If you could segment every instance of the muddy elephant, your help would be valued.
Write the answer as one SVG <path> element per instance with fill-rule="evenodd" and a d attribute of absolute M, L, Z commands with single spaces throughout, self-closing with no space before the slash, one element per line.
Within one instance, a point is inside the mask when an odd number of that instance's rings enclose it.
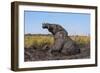
<path fill-rule="evenodd" d="M 52 55 L 53 52 L 57 52 L 67 55 L 74 55 L 80 53 L 80 49 L 76 43 L 68 36 L 68 32 L 60 25 L 58 24 L 44 23 L 43 22 L 42 27 L 43 29 L 47 29 L 50 33 L 51 32 L 54 38 L 54 44 L 48 48 L 51 48 L 49 50 Z"/>

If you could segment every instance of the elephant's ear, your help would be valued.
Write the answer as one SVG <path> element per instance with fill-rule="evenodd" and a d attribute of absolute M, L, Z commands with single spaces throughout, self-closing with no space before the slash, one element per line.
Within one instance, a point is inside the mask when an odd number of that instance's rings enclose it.
<path fill-rule="evenodd" d="M 56 31 L 62 31 L 63 29 L 60 25 L 56 25 Z"/>
<path fill-rule="evenodd" d="M 61 26 L 60 25 L 56 25 L 56 28 L 57 32 L 62 31 L 66 32 L 67 37 L 68 36 L 68 32 Z"/>

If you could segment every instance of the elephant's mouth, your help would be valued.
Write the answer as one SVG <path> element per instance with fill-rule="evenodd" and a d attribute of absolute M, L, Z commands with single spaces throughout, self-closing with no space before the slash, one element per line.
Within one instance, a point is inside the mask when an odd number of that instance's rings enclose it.
<path fill-rule="evenodd" d="M 43 23 L 42 26 L 43 29 L 48 29 L 48 31 L 52 33 L 53 34 L 54 34 L 54 30 L 53 29 L 52 24 L 48 23 Z"/>
<path fill-rule="evenodd" d="M 48 28 L 46 25 L 42 25 L 42 27 L 43 29 Z"/>
<path fill-rule="evenodd" d="M 42 28 L 45 28 L 43 29 L 47 28 L 48 30 L 48 24 L 47 23 L 43 23 L 42 26 Z"/>

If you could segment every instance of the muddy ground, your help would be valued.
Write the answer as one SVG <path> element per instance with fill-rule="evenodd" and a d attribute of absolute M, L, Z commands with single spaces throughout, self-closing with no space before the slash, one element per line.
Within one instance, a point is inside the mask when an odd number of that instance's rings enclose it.
<path fill-rule="evenodd" d="M 35 48 L 25 48 L 24 51 L 24 60 L 25 62 L 30 61 L 39 61 L 52 60 L 63 60 L 67 59 L 65 60 L 70 59 L 79 59 L 90 58 L 90 45 L 86 45 L 86 46 L 79 48 L 81 49 L 81 53 L 79 54 L 74 55 L 70 55 L 68 56 L 60 53 L 52 54 L 52 55 L 46 50 L 39 49 Z"/>

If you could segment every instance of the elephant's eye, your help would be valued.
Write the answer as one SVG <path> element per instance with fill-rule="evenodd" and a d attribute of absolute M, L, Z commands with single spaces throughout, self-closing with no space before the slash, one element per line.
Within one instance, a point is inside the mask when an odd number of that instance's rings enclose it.
<path fill-rule="evenodd" d="M 49 30 L 53 30 L 53 28 L 51 27 L 49 27 Z"/>

